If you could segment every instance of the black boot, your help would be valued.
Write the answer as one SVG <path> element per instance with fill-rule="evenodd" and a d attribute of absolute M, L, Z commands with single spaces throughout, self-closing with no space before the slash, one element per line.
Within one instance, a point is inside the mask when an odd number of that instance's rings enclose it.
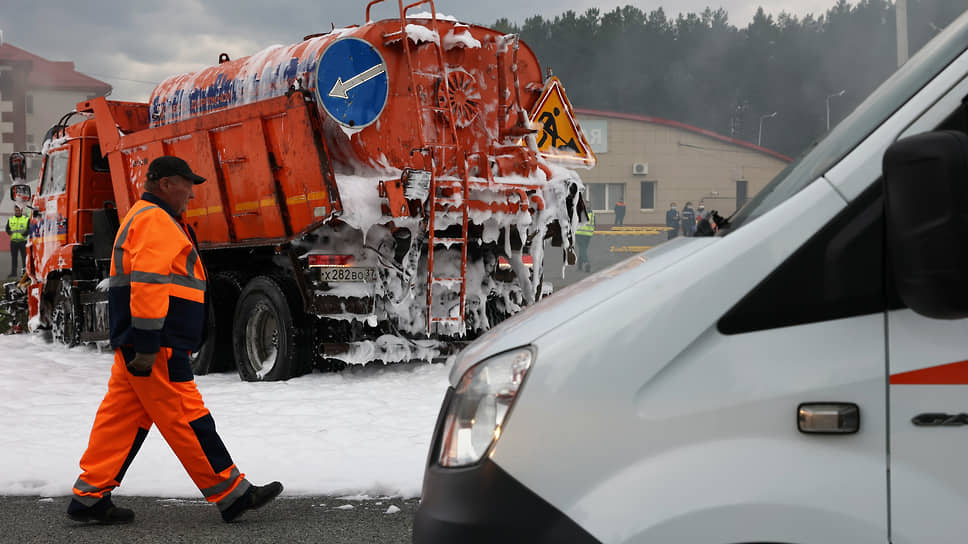
<path fill-rule="evenodd" d="M 251 509 L 257 509 L 272 501 L 283 491 L 283 485 L 279 482 L 273 482 L 264 486 L 250 486 L 248 490 L 240 497 L 233 502 L 228 508 L 221 512 L 222 517 L 225 522 L 231 522 L 238 518 L 245 512 Z"/>
<path fill-rule="evenodd" d="M 133 522 L 135 515 L 131 509 L 116 507 L 112 502 L 110 497 L 104 497 L 90 507 L 84 505 L 75 499 L 70 503 L 67 512 L 69 518 L 75 521 L 82 522 L 95 522 L 99 524 L 106 525 L 127 524 Z"/>

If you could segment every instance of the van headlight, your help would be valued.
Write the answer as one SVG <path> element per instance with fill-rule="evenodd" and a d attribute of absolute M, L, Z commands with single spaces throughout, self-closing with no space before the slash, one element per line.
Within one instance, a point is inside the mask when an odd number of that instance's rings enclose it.
<path fill-rule="evenodd" d="M 442 467 L 459 467 L 478 463 L 500 435 L 502 426 L 533 361 L 532 348 L 524 347 L 505 352 L 486 359 L 467 370 L 462 377 L 448 408 L 443 427 L 438 460 Z"/>

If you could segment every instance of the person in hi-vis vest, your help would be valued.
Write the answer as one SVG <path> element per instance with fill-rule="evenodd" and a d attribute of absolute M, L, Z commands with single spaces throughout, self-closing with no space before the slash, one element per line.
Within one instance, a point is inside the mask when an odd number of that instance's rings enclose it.
<path fill-rule="evenodd" d="M 588 254 L 588 250 L 592 236 L 594 235 L 595 225 L 595 213 L 589 209 L 587 212 L 588 220 L 577 229 L 575 234 L 575 238 L 579 253 L 577 263 L 578 269 L 590 272 L 591 268 Z"/>
<path fill-rule="evenodd" d="M 73 498 L 67 512 L 71 520 L 104 524 L 127 524 L 134 520 L 134 511 L 114 506 L 110 492 L 119 485 L 153 424 L 159 430 L 207 501 L 217 505 L 225 522 L 232 521 L 248 510 L 263 506 L 281 493 L 283 486 L 277 481 L 264 486 L 251 485 L 233 462 L 217 431 L 213 418 L 196 387 L 189 356 L 203 344 L 207 312 L 207 274 L 199 256 L 194 231 L 181 219 L 193 194 L 193 187 L 206 179 L 193 173 L 184 159 L 163 155 L 149 164 L 144 193 L 121 221 L 114 247 L 108 284 L 110 339 L 115 352 L 108 390 L 97 412 L 87 449 L 79 462 L 83 472 L 73 485 Z"/>
<path fill-rule="evenodd" d="M 10 248 L 11 264 L 10 277 L 14 277 L 18 276 L 18 267 L 17 269 L 18 255 L 22 267 L 25 267 L 27 234 L 29 226 L 29 220 L 28 216 L 24 215 L 21 207 L 14 205 L 14 212 L 15 215 L 9 218 L 6 225 L 6 232 L 10 237 Z"/>

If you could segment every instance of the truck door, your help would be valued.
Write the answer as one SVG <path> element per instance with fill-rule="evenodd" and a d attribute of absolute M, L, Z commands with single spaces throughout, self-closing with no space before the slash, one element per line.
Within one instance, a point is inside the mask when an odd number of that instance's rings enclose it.
<path fill-rule="evenodd" d="M 67 186 L 67 180 L 70 163 L 70 147 L 65 147 L 48 154 L 44 163 L 42 177 L 36 201 L 38 217 L 33 218 L 35 222 L 31 229 L 33 236 L 31 244 L 32 257 L 38 277 L 44 277 L 53 269 L 62 268 L 71 264 L 59 265 L 57 260 L 52 258 L 67 241 L 67 220 L 69 216 Z"/>
<path fill-rule="evenodd" d="M 870 175 L 869 188 L 852 201 L 721 319 L 718 330 L 726 335 L 720 345 L 709 346 L 705 356 L 724 361 L 741 361 L 751 369 L 745 380 L 770 392 L 749 406 L 748 418 L 770 415 L 768 437 L 787 446 L 775 451 L 749 451 L 742 453 L 753 468 L 747 480 L 784 482 L 768 499 L 735 496 L 729 500 L 797 505 L 783 525 L 784 541 L 883 543 L 887 540 L 886 413 L 884 364 L 886 299 L 883 288 L 883 194 Z M 714 383 L 729 383 L 729 377 L 716 375 Z M 749 390 L 749 399 L 758 398 L 755 388 Z"/>
<path fill-rule="evenodd" d="M 925 317 L 905 308 L 888 312 L 889 413 L 889 446 L 892 543 L 898 544 L 940 542 L 965 542 L 968 525 L 968 470 L 964 467 L 968 454 L 968 320 L 947 320 Z M 939 129 L 968 131 L 968 76 L 968 54 L 963 54 L 953 67 L 961 66 L 960 80 L 903 133 L 901 137 Z"/>

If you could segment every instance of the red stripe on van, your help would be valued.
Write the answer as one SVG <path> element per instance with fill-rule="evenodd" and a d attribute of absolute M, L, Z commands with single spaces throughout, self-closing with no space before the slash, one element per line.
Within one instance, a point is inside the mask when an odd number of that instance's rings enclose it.
<path fill-rule="evenodd" d="M 889 383 L 893 385 L 968 385 L 968 361 L 962 361 L 891 375 Z"/>

